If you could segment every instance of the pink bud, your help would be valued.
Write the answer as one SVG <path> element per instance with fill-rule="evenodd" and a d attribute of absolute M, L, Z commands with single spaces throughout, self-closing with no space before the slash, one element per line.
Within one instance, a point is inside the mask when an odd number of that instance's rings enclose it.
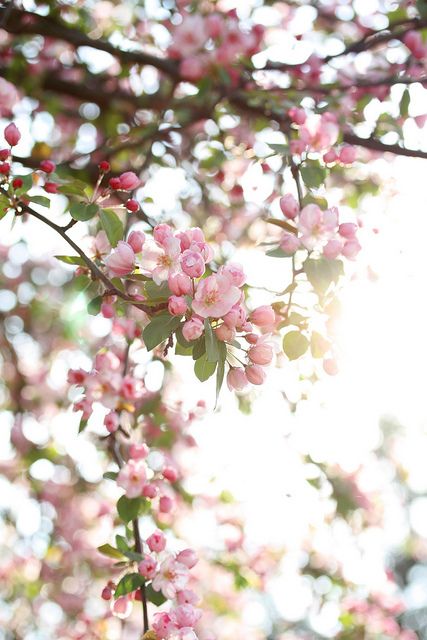
<path fill-rule="evenodd" d="M 250 321 L 257 326 L 261 327 L 270 325 L 275 322 L 275 313 L 273 309 L 270 305 L 264 305 L 255 309 L 250 315 Z"/>
<path fill-rule="evenodd" d="M 143 491 L 143 496 L 149 499 L 153 499 L 157 496 L 158 492 L 157 486 L 152 484 L 148 484 L 144 486 Z"/>
<path fill-rule="evenodd" d="M 123 173 L 119 176 L 120 182 L 120 188 L 127 191 L 133 190 L 137 188 L 137 187 L 141 185 L 141 180 L 137 177 L 135 173 L 129 171 Z"/>
<path fill-rule="evenodd" d="M 113 305 L 105 302 L 101 304 L 101 306 L 100 310 L 103 317 L 109 319 L 114 317 L 115 315 L 115 310 Z"/>
<path fill-rule="evenodd" d="M 126 206 L 127 210 L 131 212 L 136 212 L 139 210 L 140 206 L 137 200 L 133 199 L 129 199 L 128 201 L 127 199 Z"/>
<path fill-rule="evenodd" d="M 56 194 L 58 191 L 58 186 L 56 183 L 50 182 L 46 182 L 44 185 L 44 187 L 45 191 L 52 194 Z"/>
<path fill-rule="evenodd" d="M 337 361 L 333 358 L 328 358 L 323 361 L 323 368 L 325 372 L 329 375 L 333 376 L 338 374 L 339 371 Z"/>
<path fill-rule="evenodd" d="M 147 538 L 146 542 L 151 552 L 160 552 L 164 550 L 166 546 L 166 539 L 164 535 L 160 530 L 156 530 Z"/>
<path fill-rule="evenodd" d="M 106 600 L 107 601 L 111 600 L 112 594 L 112 593 L 111 589 L 107 586 L 103 588 L 101 595 L 102 599 Z"/>
<path fill-rule="evenodd" d="M 226 276 L 231 282 L 234 286 L 241 287 L 245 283 L 246 279 L 245 274 L 241 265 L 236 263 L 229 263 L 223 266 L 218 270 L 218 274 Z"/>
<path fill-rule="evenodd" d="M 14 123 L 11 123 L 5 127 L 4 132 L 4 137 L 6 141 L 11 147 L 17 145 L 21 137 L 21 135 L 18 129 Z"/>
<path fill-rule="evenodd" d="M 54 172 L 56 167 L 55 163 L 49 160 L 43 160 L 40 164 L 40 169 L 44 172 L 48 174 L 50 174 Z"/>
<path fill-rule="evenodd" d="M 190 277 L 186 275 L 181 273 L 177 273 L 169 276 L 168 281 L 168 285 L 170 290 L 174 295 L 179 296 L 190 294 L 192 290 L 192 283 Z"/>
<path fill-rule="evenodd" d="M 294 254 L 300 246 L 300 241 L 297 236 L 291 233 L 284 232 L 280 242 L 280 248 L 286 253 L 290 255 Z"/>
<path fill-rule="evenodd" d="M 115 600 L 114 600 L 111 606 L 113 615 L 122 619 L 127 618 L 130 614 L 132 610 L 132 604 L 128 596 L 121 596 Z"/>
<path fill-rule="evenodd" d="M 254 363 L 260 365 L 266 365 L 270 364 L 273 358 L 273 350 L 271 346 L 265 343 L 258 342 L 258 344 L 250 348 L 248 354 L 249 359 Z"/>
<path fill-rule="evenodd" d="M 123 241 L 119 241 L 117 247 L 112 252 L 109 257 L 106 258 L 105 263 L 112 274 L 120 277 L 128 274 L 132 272 L 134 268 L 135 258 L 135 254 L 130 244 Z"/>
<path fill-rule="evenodd" d="M 235 390 L 239 391 L 244 389 L 248 382 L 245 372 L 242 368 L 236 368 L 232 367 L 229 371 L 227 375 L 227 384 L 230 391 Z"/>
<path fill-rule="evenodd" d="M 145 239 L 145 234 L 141 231 L 132 231 L 129 235 L 127 240 L 128 244 L 133 248 L 134 253 L 140 253 L 142 249 Z"/>
<path fill-rule="evenodd" d="M 259 337 L 257 334 L 253 333 L 248 333 L 245 337 L 246 341 L 251 344 L 256 344 L 258 341 Z"/>
<path fill-rule="evenodd" d="M 338 233 L 344 238 L 348 239 L 352 239 L 355 237 L 358 227 L 355 223 L 343 223 L 339 225 Z"/>
<path fill-rule="evenodd" d="M 192 278 L 197 278 L 202 276 L 205 270 L 205 262 L 201 254 L 197 252 L 191 250 L 187 250 L 182 253 L 180 260 L 183 272 Z"/>
<path fill-rule="evenodd" d="M 184 337 L 188 342 L 193 341 L 199 338 L 203 334 L 204 328 L 204 323 L 198 318 L 194 317 L 189 320 L 185 322 L 182 328 L 182 332 Z"/>
<path fill-rule="evenodd" d="M 291 119 L 295 124 L 302 125 L 304 124 L 307 118 L 307 116 L 304 110 L 304 109 L 296 107 L 291 107 L 288 112 L 288 114 Z"/>
<path fill-rule="evenodd" d="M 153 236 L 156 242 L 163 245 L 166 240 L 173 235 L 173 230 L 168 224 L 162 223 L 163 224 L 156 225 L 153 230 Z"/>
<path fill-rule="evenodd" d="M 255 385 L 260 385 L 264 383 L 266 378 L 266 373 L 264 369 L 260 366 L 256 364 L 253 365 L 249 366 L 248 365 L 245 369 L 246 376 L 249 382 Z"/>
<path fill-rule="evenodd" d="M 129 448 L 129 457 L 135 459 L 144 459 L 148 456 L 149 452 L 149 447 L 144 443 L 140 443 L 142 444 L 132 444 Z"/>
<path fill-rule="evenodd" d="M 351 164 L 355 161 L 357 153 L 355 147 L 351 146 L 345 146 L 340 150 L 339 155 L 339 159 L 341 163 L 346 164 Z"/>
<path fill-rule="evenodd" d="M 145 556 L 143 560 L 138 564 L 138 570 L 141 575 L 147 579 L 151 579 L 155 576 L 157 568 L 157 563 L 155 559 L 149 556 Z"/>
<path fill-rule="evenodd" d="M 357 256 L 361 249 L 360 243 L 355 239 L 349 240 L 344 244 L 342 251 L 343 256 L 350 260 L 354 260 Z"/>
<path fill-rule="evenodd" d="M 176 481 L 178 477 L 178 472 L 172 467 L 166 467 L 163 471 L 162 476 L 167 480 L 172 483 L 176 482 Z"/>
<path fill-rule="evenodd" d="M 224 323 L 217 328 L 215 330 L 216 337 L 221 341 L 225 342 L 229 342 L 233 340 L 235 336 L 235 331 L 233 328 L 229 327 Z"/>
<path fill-rule="evenodd" d="M 159 501 L 159 511 L 163 513 L 169 513 L 173 508 L 174 504 L 172 499 L 168 496 L 162 496 Z"/>
<path fill-rule="evenodd" d="M 168 310 L 171 315 L 181 316 L 184 315 L 188 308 L 187 302 L 184 297 L 180 296 L 171 296 L 168 301 Z"/>
<path fill-rule="evenodd" d="M 341 240 L 332 238 L 327 243 L 324 247 L 322 252 L 325 257 L 329 259 L 333 259 L 337 258 L 340 254 L 342 250 L 343 244 Z"/>
<path fill-rule="evenodd" d="M 323 156 L 323 161 L 327 164 L 329 164 L 335 162 L 337 159 L 337 155 L 334 149 L 330 148 Z"/>
<path fill-rule="evenodd" d="M 198 558 L 194 550 L 190 549 L 185 549 L 176 555 L 176 560 L 182 564 L 184 564 L 188 569 L 192 569 L 198 562 Z"/>
<path fill-rule="evenodd" d="M 280 207 L 283 214 L 289 219 L 294 219 L 297 215 L 299 211 L 299 205 L 295 197 L 291 194 L 285 194 L 280 200 Z"/>

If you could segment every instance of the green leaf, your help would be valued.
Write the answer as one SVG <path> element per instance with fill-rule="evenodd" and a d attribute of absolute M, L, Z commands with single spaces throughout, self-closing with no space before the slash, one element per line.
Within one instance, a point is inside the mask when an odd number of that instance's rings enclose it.
<path fill-rule="evenodd" d="M 50 206 L 51 202 L 49 198 L 44 196 L 37 195 L 35 196 L 28 196 L 28 199 L 32 202 L 38 205 L 42 206 L 46 208 L 50 208 Z"/>
<path fill-rule="evenodd" d="M 143 340 L 148 351 L 150 351 L 169 337 L 179 326 L 181 319 L 177 316 L 173 316 L 167 312 L 163 312 L 153 317 L 149 324 L 143 329 Z"/>
<path fill-rule="evenodd" d="M 286 156 L 287 156 L 291 155 L 289 146 L 285 144 L 267 143 L 269 147 L 279 155 Z"/>
<path fill-rule="evenodd" d="M 84 265 L 86 264 L 84 260 L 79 256 L 78 256 L 77 256 L 56 255 L 54 257 L 64 263 L 72 265 Z"/>
<path fill-rule="evenodd" d="M 83 181 L 77 180 L 73 180 L 75 181 L 63 184 L 58 187 L 58 192 L 65 195 L 71 195 L 83 197 L 86 196 L 86 191 L 87 185 Z"/>
<path fill-rule="evenodd" d="M 164 282 L 160 285 L 158 285 L 152 281 L 149 281 L 144 284 L 145 293 L 149 302 L 155 302 L 156 304 L 163 301 L 167 301 L 172 294 L 168 286 L 168 282 Z"/>
<path fill-rule="evenodd" d="M 212 362 L 208 361 L 206 352 L 200 358 L 195 361 L 194 370 L 197 377 L 201 382 L 205 381 L 213 375 L 217 366 L 217 362 Z"/>
<path fill-rule="evenodd" d="M 99 547 L 98 546 L 98 551 L 102 554 L 111 558 L 122 560 L 123 559 L 123 555 L 120 551 L 109 544 L 105 544 Z"/>
<path fill-rule="evenodd" d="M 138 573 L 127 573 L 119 582 L 115 590 L 114 595 L 115 600 L 120 596 L 122 596 L 135 591 L 143 585 L 145 581 L 143 577 Z"/>
<path fill-rule="evenodd" d="M 310 188 L 317 188 L 325 181 L 327 173 L 326 169 L 320 165 L 317 161 L 308 161 L 300 167 L 301 176 L 306 186 Z"/>
<path fill-rule="evenodd" d="M 410 94 L 408 88 L 406 88 L 403 93 L 400 102 L 400 115 L 405 118 L 407 117 L 409 112 L 410 98 Z"/>
<path fill-rule="evenodd" d="M 314 358 L 323 358 L 325 354 L 329 351 L 331 345 L 330 345 L 329 341 L 324 338 L 319 332 L 313 331 L 311 337 L 310 346 L 311 352 Z"/>
<path fill-rule="evenodd" d="M 112 247 L 116 246 L 119 240 L 122 240 L 124 235 L 124 230 L 122 222 L 116 214 L 112 209 L 100 209 L 100 221 L 103 228 Z"/>
<path fill-rule="evenodd" d="M 153 604 L 157 606 L 161 606 L 166 600 L 161 591 L 158 592 L 153 589 L 152 585 L 148 585 L 145 590 L 146 597 L 148 601 L 152 602 Z"/>
<path fill-rule="evenodd" d="M 332 283 L 337 283 L 340 277 L 343 273 L 343 263 L 339 260 L 332 260 L 325 258 L 313 259 L 309 258 L 304 261 L 303 267 L 309 281 L 315 291 L 320 295 L 324 295 L 327 290 Z"/>
<path fill-rule="evenodd" d="M 103 301 L 103 297 L 101 296 L 97 296 L 91 300 L 88 304 L 87 306 L 87 310 L 90 315 L 98 315 L 100 312 L 101 305 Z"/>
<path fill-rule="evenodd" d="M 416 0 L 416 7 L 422 19 L 423 18 L 427 18 L 427 0 Z"/>
<path fill-rule="evenodd" d="M 123 522 L 127 523 L 137 518 L 142 504 L 142 498 L 136 498 L 130 499 L 124 495 L 117 501 L 117 509 L 119 516 Z"/>
<path fill-rule="evenodd" d="M 283 347 L 284 353 L 288 356 L 289 360 L 295 360 L 302 356 L 307 350 L 309 346 L 309 342 L 307 338 L 298 331 L 290 331 L 284 336 L 283 341 Z"/>
<path fill-rule="evenodd" d="M 72 218 L 78 221 L 87 221 L 93 218 L 97 214 L 99 210 L 98 205 L 91 203 L 75 202 L 70 205 L 69 211 Z"/>
<path fill-rule="evenodd" d="M 217 362 L 219 358 L 218 340 L 216 336 L 213 331 L 212 326 L 207 318 L 204 322 L 205 332 L 205 336 L 206 350 L 207 358 L 208 362 Z"/>
<path fill-rule="evenodd" d="M 225 370 L 225 364 L 227 353 L 227 345 L 223 342 L 219 342 L 218 347 L 219 353 L 219 357 L 217 366 L 216 383 L 216 397 L 215 406 L 216 408 L 219 396 L 222 386 L 224 378 Z"/>
<path fill-rule="evenodd" d="M 109 479 L 114 481 L 117 479 L 118 473 L 119 472 L 108 471 L 103 474 L 103 478 L 105 479 Z"/>
<path fill-rule="evenodd" d="M 122 536 L 118 535 L 117 534 L 115 538 L 117 547 L 120 551 L 124 553 L 130 551 L 126 538 Z"/>
<path fill-rule="evenodd" d="M 6 214 L 11 207 L 9 200 L 9 199 L 6 195 L 2 194 L 0 194 L 0 219 L 2 219 Z"/>
<path fill-rule="evenodd" d="M 78 432 L 79 434 L 82 432 L 83 432 L 87 425 L 88 421 L 89 420 L 85 419 L 82 417 L 80 421 L 79 426 Z"/>
<path fill-rule="evenodd" d="M 195 341 L 194 340 L 193 353 L 193 360 L 197 360 L 206 352 L 206 348 L 205 337 L 203 334 L 202 336 Z"/>

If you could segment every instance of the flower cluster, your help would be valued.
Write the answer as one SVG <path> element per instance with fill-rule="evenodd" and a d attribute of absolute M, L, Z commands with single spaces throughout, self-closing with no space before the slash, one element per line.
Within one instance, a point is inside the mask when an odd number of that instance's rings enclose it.
<path fill-rule="evenodd" d="M 202 614 L 201 610 L 195 606 L 199 600 L 198 595 L 191 589 L 190 581 L 194 584 L 194 578 L 189 571 L 197 564 L 198 559 L 194 550 L 187 548 L 176 554 L 166 552 L 166 538 L 163 532 L 157 528 L 146 540 L 142 541 L 143 551 L 140 555 L 137 566 L 142 588 L 151 587 L 162 598 L 163 602 L 170 601 L 171 606 L 168 611 L 159 611 L 154 614 L 152 628 L 158 640 L 170 639 L 179 640 L 198 640 L 194 629 Z M 114 615 L 120 618 L 127 618 L 132 611 L 132 601 L 141 599 L 140 586 L 120 596 L 120 586 L 129 574 L 125 574 L 117 585 L 113 581 L 109 581 L 102 591 L 102 598 L 107 601 L 111 601 L 111 610 Z"/>
<path fill-rule="evenodd" d="M 314 250 L 321 253 L 325 258 L 334 259 L 340 256 L 353 260 L 359 253 L 361 246 L 357 238 L 358 225 L 350 222 L 339 223 L 339 210 L 335 207 L 323 210 L 316 204 L 308 204 L 300 210 L 298 203 L 292 194 L 286 194 L 280 200 L 280 208 L 286 218 L 295 224 L 295 231 L 285 231 L 280 242 L 280 246 L 286 254 L 293 254 L 299 249 Z"/>
<path fill-rule="evenodd" d="M 169 48 L 168 52 L 171 57 L 180 59 L 180 73 L 183 78 L 192 81 L 200 80 L 209 70 L 220 66 L 227 69 L 233 79 L 233 70 L 231 66 L 240 59 L 253 55 L 258 51 L 264 31 L 261 25 L 254 25 L 251 29 L 243 31 L 235 11 L 231 11 L 226 15 L 219 13 L 212 13 L 205 16 L 198 14 L 185 14 L 180 24 L 173 28 L 173 42 Z"/>
<path fill-rule="evenodd" d="M 150 277 L 157 286 L 161 287 L 167 298 L 168 314 L 183 322 L 177 326 L 177 339 L 181 335 L 185 347 L 196 348 L 196 341 L 200 341 L 201 357 L 213 346 L 212 363 L 228 361 L 230 368 L 227 379 L 230 388 L 240 390 L 249 383 L 257 385 L 263 384 L 266 375 L 263 367 L 270 364 L 273 358 L 273 350 L 266 335 L 259 335 L 254 332 L 254 326 L 264 329 L 273 328 L 276 315 L 270 306 L 259 307 L 250 314 L 245 305 L 245 297 L 242 288 L 247 279 L 240 265 L 232 263 L 221 266 L 213 273 L 208 264 L 213 258 L 213 251 L 199 227 L 176 233 L 168 224 L 160 224 L 153 229 L 153 238 L 147 239 L 141 231 L 132 231 L 126 242 L 120 241 L 104 261 L 111 275 L 121 277 L 135 273 Z M 246 360 L 243 368 L 235 365 L 240 362 L 236 354 L 240 349 Z M 239 337 L 244 339 L 249 346 L 244 349 L 238 341 Z M 148 297 L 140 294 L 136 298 L 143 301 Z"/>

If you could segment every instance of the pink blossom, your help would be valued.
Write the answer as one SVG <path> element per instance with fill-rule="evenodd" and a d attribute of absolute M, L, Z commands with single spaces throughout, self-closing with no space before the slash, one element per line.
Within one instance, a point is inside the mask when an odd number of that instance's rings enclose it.
<path fill-rule="evenodd" d="M 267 343 L 258 341 L 258 343 L 254 346 L 249 349 L 248 354 L 249 359 L 254 363 L 260 365 L 266 365 L 270 364 L 273 358 L 273 350 L 271 346 Z"/>
<path fill-rule="evenodd" d="M 173 558 L 172 556 L 162 562 L 158 573 L 155 577 L 152 584 L 154 591 L 161 591 L 166 598 L 171 599 L 175 597 L 177 592 L 185 588 L 189 579 L 189 571 L 187 567 Z"/>
<path fill-rule="evenodd" d="M 198 278 L 202 276 L 205 270 L 205 262 L 201 254 L 195 251 L 189 250 L 185 250 L 182 254 L 180 259 L 181 267 L 185 274 L 192 278 Z"/>
<path fill-rule="evenodd" d="M 117 484 L 126 491 L 124 492 L 128 498 L 135 498 L 141 496 L 143 488 L 146 482 L 146 467 L 143 460 L 138 460 L 130 459 L 122 468 L 119 472 L 117 479 Z"/>
<path fill-rule="evenodd" d="M 143 247 L 145 239 L 145 234 L 140 231 L 132 231 L 129 235 L 127 241 L 132 248 L 135 253 L 140 253 Z"/>
<path fill-rule="evenodd" d="M 179 604 L 190 604 L 194 605 L 198 603 L 199 602 L 199 598 L 196 593 L 195 593 L 191 590 L 187 589 L 183 589 L 183 590 L 178 592 L 176 597 Z"/>
<path fill-rule="evenodd" d="M 329 164 L 335 162 L 337 159 L 337 155 L 334 149 L 330 148 L 323 156 L 323 161 L 327 164 Z"/>
<path fill-rule="evenodd" d="M 116 599 L 111 601 L 111 610 L 114 616 L 123 619 L 127 618 L 131 614 L 132 608 L 132 603 L 128 596 L 121 596 Z"/>
<path fill-rule="evenodd" d="M 337 362 L 334 358 L 327 358 L 323 360 L 323 368 L 326 373 L 331 376 L 334 376 L 338 374 L 339 370 Z"/>
<path fill-rule="evenodd" d="M 331 238 L 326 244 L 323 248 L 322 252 L 325 257 L 329 259 L 334 259 L 338 257 L 341 253 L 343 247 L 343 243 L 340 239 L 336 238 Z"/>
<path fill-rule="evenodd" d="M 338 233 L 344 238 L 349 239 L 353 239 L 355 236 L 358 228 L 356 224 L 354 223 L 343 223 L 339 225 Z"/>
<path fill-rule="evenodd" d="M 313 114 L 308 117 L 306 123 L 300 130 L 300 138 L 314 150 L 321 151 L 334 145 L 338 139 L 339 129 L 335 117 L 326 111 L 323 115 Z"/>
<path fill-rule="evenodd" d="M 181 76 L 185 79 L 189 81 L 197 81 L 202 78 L 206 71 L 206 66 L 203 59 L 200 54 L 185 58 L 180 64 L 179 70 Z"/>
<path fill-rule="evenodd" d="M 177 625 L 175 621 L 173 616 L 168 613 L 164 612 L 156 612 L 153 617 L 153 621 L 152 626 L 158 638 L 162 640 L 169 637 L 173 632 L 177 630 Z"/>
<path fill-rule="evenodd" d="M 138 570 L 141 575 L 147 579 L 151 579 L 155 576 L 157 568 L 157 563 L 155 559 L 150 556 L 146 555 L 143 559 L 138 565 Z"/>
<path fill-rule="evenodd" d="M 218 13 L 212 13 L 207 16 L 205 20 L 205 25 L 206 31 L 209 37 L 215 39 L 219 38 L 224 28 L 224 20 L 222 16 Z"/>
<path fill-rule="evenodd" d="M 229 264 L 220 267 L 217 274 L 225 276 L 230 280 L 233 285 L 237 287 L 241 287 L 246 281 L 246 276 L 241 265 L 236 263 L 227 263 Z"/>
<path fill-rule="evenodd" d="M 159 530 L 156 530 L 147 538 L 146 542 L 149 548 L 153 552 L 160 552 L 164 550 L 166 546 L 166 539 L 163 533 Z"/>
<path fill-rule="evenodd" d="M 162 244 L 147 242 L 142 253 L 141 266 L 145 269 L 150 272 L 155 283 L 159 285 L 164 281 L 168 280 L 169 276 L 175 274 L 179 269 L 180 243 L 177 237 L 170 235 L 162 239 Z"/>
<path fill-rule="evenodd" d="M 193 341 L 199 338 L 203 333 L 204 329 L 204 325 L 201 319 L 196 317 L 192 317 L 187 321 L 184 324 L 182 328 L 182 332 L 185 339 L 189 342 Z"/>
<path fill-rule="evenodd" d="M 264 326 L 269 326 L 275 322 L 275 313 L 273 308 L 269 305 L 264 305 L 257 308 L 250 314 L 250 318 L 251 322 L 257 326 L 263 327 Z"/>
<path fill-rule="evenodd" d="M 280 243 L 280 247 L 286 254 L 292 255 L 299 249 L 300 245 L 300 240 L 296 235 L 292 233 L 284 232 L 281 239 Z"/>
<path fill-rule="evenodd" d="M 127 374 L 123 379 L 121 387 L 121 392 L 125 399 L 132 401 L 141 398 L 144 392 L 144 386 L 141 380 L 138 380 Z"/>
<path fill-rule="evenodd" d="M 194 627 L 200 618 L 201 616 L 201 611 L 190 604 L 180 604 L 174 611 L 174 616 L 178 626 L 181 628 L 184 627 Z"/>
<path fill-rule="evenodd" d="M 227 385 L 230 391 L 235 390 L 239 391 L 244 389 L 248 382 L 245 372 L 242 368 L 237 368 L 231 367 L 227 375 Z"/>
<path fill-rule="evenodd" d="M 227 277 L 214 274 L 198 282 L 195 296 L 192 305 L 195 312 L 202 317 L 211 317 L 218 318 L 226 315 L 240 298 L 241 294 L 238 288 L 232 285 Z"/>
<path fill-rule="evenodd" d="M 361 246 L 357 239 L 352 239 L 345 242 L 342 252 L 343 256 L 350 260 L 354 260 L 357 256 L 361 249 Z"/>
<path fill-rule="evenodd" d="M 297 107 L 291 107 L 288 112 L 288 114 L 291 119 L 295 124 L 302 125 L 304 124 L 307 118 L 307 115 L 304 109 Z"/>
<path fill-rule="evenodd" d="M 168 279 L 168 285 L 170 290 L 173 294 L 177 296 L 181 296 L 189 294 L 192 290 L 192 283 L 190 277 L 184 274 L 180 273 L 175 273 L 177 274 L 170 275 Z"/>
<path fill-rule="evenodd" d="M 148 456 L 149 452 L 150 451 L 148 446 L 144 443 L 140 443 L 140 444 L 133 443 L 129 448 L 129 457 L 137 460 L 140 459 L 144 459 Z"/>
<path fill-rule="evenodd" d="M 133 249 L 127 242 L 119 241 L 116 249 L 113 250 L 109 257 L 106 258 L 105 263 L 112 275 L 121 277 L 130 273 L 134 270 L 135 258 L 135 254 Z"/>
<path fill-rule="evenodd" d="M 246 322 L 247 316 L 246 310 L 244 309 L 242 305 L 238 304 L 233 307 L 223 318 L 226 325 L 231 328 L 241 327 Z"/>
<path fill-rule="evenodd" d="M 135 173 L 130 171 L 122 173 L 119 177 L 120 183 L 120 188 L 127 191 L 130 191 L 135 189 L 141 185 L 141 181 Z"/>
<path fill-rule="evenodd" d="M 217 337 L 220 341 L 227 342 L 229 342 L 234 339 L 236 333 L 234 328 L 230 327 L 225 323 L 224 323 L 215 329 L 215 333 Z"/>
<path fill-rule="evenodd" d="M 113 411 L 106 415 L 104 419 L 104 424 L 106 428 L 109 433 L 113 433 L 118 430 L 119 424 L 119 418 L 116 412 Z"/>
<path fill-rule="evenodd" d="M 188 308 L 187 302 L 183 296 L 170 296 L 168 303 L 168 309 L 170 314 L 180 316 L 186 312 Z"/>
<path fill-rule="evenodd" d="M 162 245 L 164 244 L 166 240 L 173 236 L 173 229 L 167 223 L 161 223 L 163 224 L 156 225 L 153 230 L 153 237 L 155 241 Z"/>
<path fill-rule="evenodd" d="M 94 252 L 97 258 L 101 258 L 107 254 L 111 251 L 111 246 L 108 240 L 108 238 L 104 230 L 100 230 L 95 237 L 93 243 Z"/>
<path fill-rule="evenodd" d="M 280 207 L 283 214 L 289 219 L 294 219 L 297 215 L 300 208 L 298 202 L 292 194 L 286 194 L 280 198 Z"/>
<path fill-rule="evenodd" d="M 197 555 L 194 550 L 190 549 L 186 549 L 178 553 L 176 560 L 184 565 L 189 569 L 193 568 L 197 564 L 198 560 Z"/>
<path fill-rule="evenodd" d="M 310 250 L 314 249 L 319 244 L 324 244 L 327 239 L 335 230 L 338 225 L 338 213 L 335 208 L 329 209 L 323 212 L 316 204 L 308 204 L 302 210 L 299 217 L 298 228 L 301 234 L 301 241 L 306 248 Z"/>
<path fill-rule="evenodd" d="M 203 17 L 198 14 L 186 14 L 182 23 L 175 28 L 173 34 L 174 38 L 172 47 L 170 48 L 174 54 L 182 58 L 185 58 L 199 51 L 204 46 L 208 39 L 208 36 L 205 30 L 205 22 Z"/>

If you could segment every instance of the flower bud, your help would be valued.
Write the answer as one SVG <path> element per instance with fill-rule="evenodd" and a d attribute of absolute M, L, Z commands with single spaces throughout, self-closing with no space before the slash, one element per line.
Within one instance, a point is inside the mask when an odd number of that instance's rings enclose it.
<path fill-rule="evenodd" d="M 257 326 L 263 327 L 264 326 L 269 326 L 275 322 L 275 313 L 273 309 L 270 305 L 264 305 L 255 309 L 250 315 L 250 321 Z"/>
<path fill-rule="evenodd" d="M 229 371 L 227 375 L 227 384 L 230 391 L 235 390 L 239 391 L 243 390 L 248 383 L 245 372 L 242 368 L 236 368 L 232 367 Z"/>
<path fill-rule="evenodd" d="M 254 363 L 260 365 L 266 365 L 270 364 L 273 358 L 273 350 L 271 346 L 265 343 L 258 343 L 258 344 L 250 348 L 248 354 L 249 359 Z"/>
<path fill-rule="evenodd" d="M 18 129 L 14 123 L 11 123 L 5 127 L 4 132 L 4 137 L 6 141 L 11 147 L 17 145 L 21 137 L 21 135 Z"/>
<path fill-rule="evenodd" d="M 180 258 L 182 270 L 191 278 L 198 278 L 202 276 L 205 270 L 205 262 L 201 254 L 195 251 L 189 249 L 183 252 Z"/>
<path fill-rule="evenodd" d="M 168 301 L 168 309 L 170 314 L 173 315 L 180 316 L 184 315 L 188 308 L 187 302 L 184 297 L 176 296 L 171 296 Z"/>
<path fill-rule="evenodd" d="M 264 369 L 260 366 L 256 364 L 245 367 L 246 377 L 250 383 L 256 385 L 260 385 L 264 383 L 266 378 L 266 373 Z"/>
<path fill-rule="evenodd" d="M 48 174 L 50 174 L 54 172 L 56 167 L 55 163 L 54 163 L 50 160 L 42 160 L 40 164 L 40 169 L 44 172 Z"/>

